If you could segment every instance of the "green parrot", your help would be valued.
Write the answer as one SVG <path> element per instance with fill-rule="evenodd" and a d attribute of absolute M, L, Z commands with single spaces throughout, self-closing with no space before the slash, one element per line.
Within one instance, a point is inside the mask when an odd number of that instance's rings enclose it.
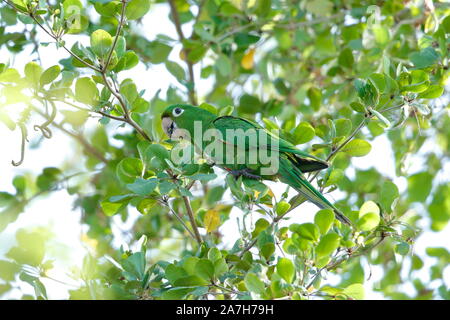
<path fill-rule="evenodd" d="M 320 159 L 299 150 L 292 144 L 280 138 L 254 122 L 242 118 L 231 116 L 218 116 L 202 108 L 184 104 L 176 104 L 166 108 L 161 117 L 163 130 L 172 139 L 185 139 L 190 141 L 194 146 L 197 152 L 209 158 L 216 165 L 236 177 L 242 176 L 251 179 L 278 180 L 290 186 L 321 209 L 328 208 L 333 210 L 337 219 L 346 224 L 351 224 L 350 220 L 344 215 L 305 179 L 304 173 L 312 172 L 328 168 L 328 163 Z"/>

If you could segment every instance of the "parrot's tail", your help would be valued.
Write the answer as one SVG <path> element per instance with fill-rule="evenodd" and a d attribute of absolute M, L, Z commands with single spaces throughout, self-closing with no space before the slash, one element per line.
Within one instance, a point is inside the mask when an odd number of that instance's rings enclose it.
<path fill-rule="evenodd" d="M 292 187 L 298 192 L 311 202 L 317 206 L 322 209 L 332 209 L 334 212 L 337 219 L 342 222 L 348 225 L 352 225 L 351 221 L 341 212 L 323 196 L 320 192 L 313 187 L 304 176 L 300 169 L 299 169 L 288 159 L 280 159 L 279 172 L 280 178 L 282 182 L 286 183 Z"/>

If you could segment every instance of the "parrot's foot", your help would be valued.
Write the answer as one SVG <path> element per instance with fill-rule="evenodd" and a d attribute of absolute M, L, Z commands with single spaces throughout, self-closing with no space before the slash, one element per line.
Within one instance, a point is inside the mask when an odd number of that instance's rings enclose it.
<path fill-rule="evenodd" d="M 254 170 L 248 168 L 244 168 L 244 169 L 237 170 L 233 170 L 229 171 L 235 178 L 236 179 L 237 179 L 241 176 L 246 177 L 252 179 L 261 179 L 261 177 L 257 175 L 250 173 Z"/>

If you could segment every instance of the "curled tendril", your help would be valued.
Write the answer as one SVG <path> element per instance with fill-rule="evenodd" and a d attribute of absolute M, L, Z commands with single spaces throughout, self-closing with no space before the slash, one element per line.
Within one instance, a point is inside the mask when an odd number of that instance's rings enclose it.
<path fill-rule="evenodd" d="M 16 163 L 13 159 L 12 161 L 12 165 L 15 166 L 19 166 L 23 163 L 24 159 L 25 149 L 25 142 L 28 141 L 27 138 L 27 131 L 26 127 L 24 123 L 18 123 L 19 128 L 20 126 L 22 138 L 21 141 L 21 156 L 19 161 L 17 162 Z"/>
<path fill-rule="evenodd" d="M 34 127 L 33 127 L 35 131 L 40 130 L 42 134 L 45 138 L 50 139 L 52 136 L 52 132 L 50 128 L 47 127 L 54 121 L 54 120 L 56 116 L 56 107 L 54 102 L 52 101 L 50 101 L 51 106 L 52 110 L 50 115 L 47 121 L 40 125 L 34 125 Z"/>
<path fill-rule="evenodd" d="M 42 134 L 45 138 L 50 139 L 52 136 L 52 132 L 49 128 L 42 125 L 34 125 L 34 127 L 33 127 L 35 131 L 40 130 Z"/>

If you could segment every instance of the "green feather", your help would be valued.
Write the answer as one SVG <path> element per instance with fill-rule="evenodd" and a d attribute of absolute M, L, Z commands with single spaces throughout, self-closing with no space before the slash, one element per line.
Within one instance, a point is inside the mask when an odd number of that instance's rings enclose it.
<path fill-rule="evenodd" d="M 211 128 L 216 129 L 221 132 L 223 139 L 218 141 L 220 148 L 225 148 L 231 146 L 240 151 L 244 150 L 247 156 L 252 151 L 264 149 L 275 152 L 279 155 L 279 168 L 277 173 L 268 175 L 263 175 L 261 169 L 265 166 L 261 163 L 254 164 L 246 161 L 244 164 L 238 164 L 235 157 L 230 164 L 226 162 L 230 159 L 214 159 L 214 154 L 212 157 L 220 167 L 229 171 L 233 170 L 252 169 L 251 173 L 264 179 L 276 180 L 278 178 L 284 183 L 288 184 L 314 204 L 321 208 L 331 208 L 335 213 L 337 219 L 347 224 L 351 224 L 349 220 L 339 211 L 317 190 L 308 182 L 302 173 L 320 170 L 328 167 L 327 162 L 297 149 L 294 145 L 268 131 L 256 123 L 245 119 L 231 116 L 226 116 L 218 117 L 206 110 L 196 107 L 188 105 L 174 105 L 167 108 L 161 117 L 168 117 L 174 121 L 178 128 L 189 130 L 192 138 L 194 135 L 194 121 L 201 121 L 203 126 L 203 132 Z M 241 129 L 245 132 L 250 129 L 250 135 L 233 136 L 231 139 L 226 132 L 231 129 L 232 130 Z M 183 112 L 179 115 L 173 115 L 174 108 L 182 108 Z M 195 146 L 203 153 L 208 142 L 204 142 L 202 146 Z M 242 147 L 237 141 L 244 136 L 244 144 Z M 265 134 L 265 138 L 261 139 L 259 134 L 262 130 Z M 195 144 L 195 140 L 190 142 Z"/>
<path fill-rule="evenodd" d="M 279 175 L 282 182 L 287 184 L 292 187 L 310 201 L 322 209 L 329 208 L 335 212 L 336 218 L 342 222 L 350 225 L 351 223 L 349 219 L 344 215 L 321 194 L 318 190 L 314 188 L 304 176 L 300 169 L 290 160 L 286 157 L 281 156 L 280 159 Z"/>

